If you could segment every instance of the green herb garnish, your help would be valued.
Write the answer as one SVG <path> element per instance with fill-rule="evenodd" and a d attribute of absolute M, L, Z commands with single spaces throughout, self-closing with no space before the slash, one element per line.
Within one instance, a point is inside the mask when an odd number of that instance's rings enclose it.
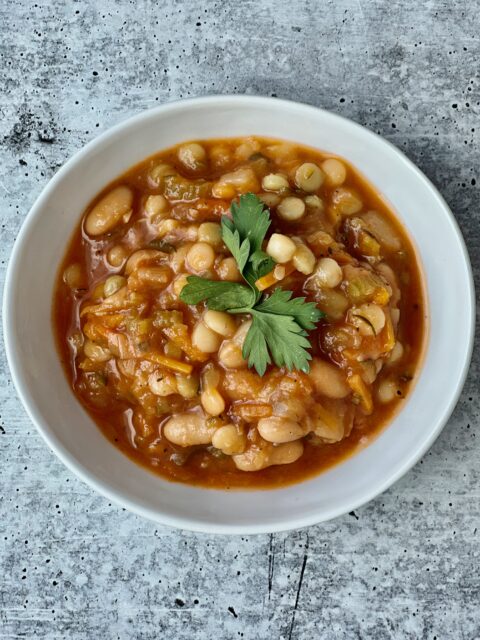
<path fill-rule="evenodd" d="M 188 284 L 181 291 L 180 298 L 188 304 L 197 304 L 205 300 L 209 309 L 220 311 L 227 311 L 231 313 L 238 308 L 249 308 L 255 304 L 255 295 L 251 288 L 238 283 L 223 281 L 214 281 L 196 276 L 190 276 L 186 279 Z"/>
<path fill-rule="evenodd" d="M 307 334 L 324 315 L 313 302 L 305 302 L 305 297 L 292 298 L 292 292 L 278 289 L 265 298 L 254 283 L 273 269 L 276 262 L 261 248 L 271 223 L 268 210 L 258 197 L 250 193 L 239 197 L 239 202 L 231 205 L 232 218 L 221 216 L 222 239 L 236 260 L 238 268 L 248 286 L 231 282 L 210 280 L 196 276 L 189 276 L 180 296 L 181 300 L 189 305 L 205 301 L 209 309 L 228 312 L 233 314 L 246 313 L 251 315 L 252 323 L 243 345 L 243 356 L 248 362 L 249 367 L 254 367 L 261 377 L 271 362 L 278 366 L 308 372 L 311 355 L 307 350 L 310 346 Z"/>

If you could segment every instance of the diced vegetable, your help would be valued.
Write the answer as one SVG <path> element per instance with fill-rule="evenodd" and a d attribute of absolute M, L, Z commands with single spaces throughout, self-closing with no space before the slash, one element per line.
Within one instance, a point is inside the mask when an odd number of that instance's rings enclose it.
<path fill-rule="evenodd" d="M 190 375 L 193 370 L 193 366 L 190 364 L 182 362 L 155 352 L 151 352 L 144 355 L 145 359 L 172 370 L 176 372 L 181 373 L 185 375 Z"/>
<path fill-rule="evenodd" d="M 202 198 L 208 198 L 211 193 L 211 184 L 204 180 L 200 180 L 192 181 L 177 175 L 173 175 L 164 177 L 164 185 L 163 190 L 165 197 L 172 201 L 193 201 Z"/>
<path fill-rule="evenodd" d="M 268 274 L 258 279 L 255 283 L 255 285 L 259 291 L 263 291 L 274 285 L 279 283 L 283 279 L 295 271 L 295 267 L 291 264 L 284 265 L 278 265 Z"/>
<path fill-rule="evenodd" d="M 371 393 L 367 386 L 359 374 L 355 374 L 346 379 L 351 388 L 355 396 L 358 400 L 365 414 L 370 415 L 373 410 L 373 402 Z"/>

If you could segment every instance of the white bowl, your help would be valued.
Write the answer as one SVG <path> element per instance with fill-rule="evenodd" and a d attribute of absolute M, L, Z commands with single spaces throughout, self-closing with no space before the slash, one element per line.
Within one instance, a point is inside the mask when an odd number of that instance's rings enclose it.
<path fill-rule="evenodd" d="M 409 470 L 434 442 L 457 402 L 470 362 L 474 329 L 474 290 L 470 264 L 464 242 L 448 206 L 428 179 L 395 147 L 366 129 L 332 113 L 297 103 L 258 97 L 225 96 L 201 98 L 167 104 L 141 114 L 117 126 L 95 139 L 68 161 L 49 182 L 30 211 L 17 238 L 8 269 L 4 297 L 4 333 L 7 354 L 15 386 L 27 412 L 50 447 L 73 472 L 111 500 L 140 515 L 165 524 L 198 531 L 226 533 L 255 533 L 287 530 L 317 523 L 351 511 L 378 495 Z M 252 491 L 231 491 L 209 490 L 166 481 L 134 463 L 108 442 L 75 398 L 65 378 L 54 342 L 51 319 L 52 294 L 58 266 L 77 221 L 93 196 L 114 178 L 149 155 L 184 140 L 247 135 L 252 134 L 288 139 L 345 156 L 379 189 L 394 208 L 419 249 L 427 284 L 430 322 L 429 343 L 419 380 L 401 412 L 375 441 L 345 462 L 310 480 L 283 489 Z"/>

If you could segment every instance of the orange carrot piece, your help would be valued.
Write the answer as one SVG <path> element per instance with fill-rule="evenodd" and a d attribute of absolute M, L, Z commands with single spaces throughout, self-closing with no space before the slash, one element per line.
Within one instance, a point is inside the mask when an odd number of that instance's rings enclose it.
<path fill-rule="evenodd" d="M 385 352 L 390 352 L 393 348 L 395 344 L 395 334 L 390 314 L 387 310 L 385 314 L 386 322 L 384 330 L 385 336 L 385 343 L 384 348 Z"/>
<path fill-rule="evenodd" d="M 284 265 L 277 265 L 271 272 L 260 278 L 255 282 L 255 285 L 260 292 L 276 284 L 289 275 L 295 270 L 294 266 L 290 264 Z"/>
<path fill-rule="evenodd" d="M 154 363 L 164 367 L 183 374 L 188 376 L 192 373 L 193 369 L 192 365 L 157 353 L 151 352 L 146 354 L 145 354 L 144 358 Z"/>
<path fill-rule="evenodd" d="M 358 396 L 360 400 L 360 404 L 366 415 L 370 415 L 373 410 L 373 402 L 371 393 L 367 386 L 359 374 L 355 374 L 346 379 L 349 385 L 354 393 L 354 394 Z"/>

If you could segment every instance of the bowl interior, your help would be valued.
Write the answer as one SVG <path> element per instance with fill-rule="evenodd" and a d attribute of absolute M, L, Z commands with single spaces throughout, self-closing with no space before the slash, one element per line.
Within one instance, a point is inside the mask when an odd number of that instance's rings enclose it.
<path fill-rule="evenodd" d="M 471 351 L 474 301 L 470 269 L 463 241 L 447 206 L 428 180 L 396 149 L 367 130 L 333 114 L 302 105 L 272 99 L 227 97 L 200 99 L 167 105 L 142 114 L 115 128 L 88 145 L 59 171 L 34 205 L 15 245 L 5 290 L 5 329 L 7 352 L 17 390 L 32 419 L 54 451 L 74 471 L 105 495 L 138 513 L 164 523 L 204 531 L 233 532 L 260 532 L 288 529 L 322 521 L 355 508 L 387 487 L 413 464 L 435 439 L 455 404 L 465 376 Z M 342 464 L 307 482 L 274 491 L 233 491 L 206 490 L 165 481 L 130 461 L 107 441 L 76 400 L 67 384 L 55 347 L 51 322 L 52 293 L 58 265 L 81 213 L 93 196 L 106 184 L 134 164 L 157 151 L 184 140 L 253 134 L 289 139 L 346 157 L 385 195 L 419 248 L 427 285 L 430 317 L 430 341 L 420 378 L 402 411 L 373 443 Z"/>

